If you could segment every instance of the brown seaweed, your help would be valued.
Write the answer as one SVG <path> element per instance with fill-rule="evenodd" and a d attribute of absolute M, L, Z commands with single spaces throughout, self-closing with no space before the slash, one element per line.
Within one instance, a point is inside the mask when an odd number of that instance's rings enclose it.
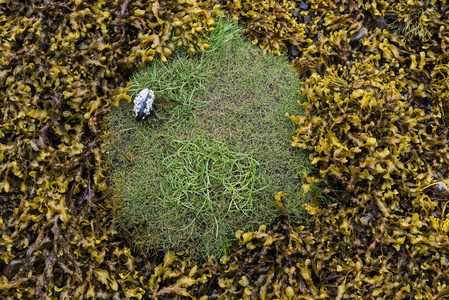
<path fill-rule="evenodd" d="M 311 159 L 321 172 L 307 178 L 306 191 L 313 183 L 324 181 L 343 191 L 339 201 L 323 207 L 316 201 L 305 206 L 311 219 L 300 224 L 289 224 L 285 220 L 272 227 L 261 226 L 257 232 L 236 232 L 237 241 L 230 255 L 200 263 L 189 262 L 186 252 L 161 254 L 150 261 L 131 251 L 108 222 L 110 210 L 105 201 L 108 191 L 101 141 L 107 112 L 122 99 L 129 100 L 126 83 L 128 76 L 156 56 L 166 61 L 177 47 L 185 47 L 188 52 L 204 51 L 208 46 L 201 38 L 215 25 L 213 14 L 221 6 L 211 1 L 31 1 L 27 2 L 11 0 L 0 3 L 0 110 L 4 119 L 0 126 L 0 295 L 5 299 L 101 298 L 217 299 L 237 298 L 328 299 L 358 298 L 367 299 L 389 298 L 443 299 L 449 296 L 448 147 L 448 75 L 449 7 L 446 1 L 317 1 L 304 1 L 308 9 L 294 1 L 222 1 L 221 8 L 240 18 L 252 39 L 267 51 L 279 54 L 289 45 L 295 45 L 300 54 L 293 62 L 301 76 L 308 75 L 304 82 L 306 117 L 289 116 L 299 126 L 291 145 L 309 150 Z"/>

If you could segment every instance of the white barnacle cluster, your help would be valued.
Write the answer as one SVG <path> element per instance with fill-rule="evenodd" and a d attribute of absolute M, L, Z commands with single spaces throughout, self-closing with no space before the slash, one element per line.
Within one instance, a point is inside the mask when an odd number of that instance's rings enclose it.
<path fill-rule="evenodd" d="M 153 108 L 153 104 L 155 99 L 155 95 L 153 91 L 149 89 L 145 88 L 136 96 L 133 102 L 134 102 L 134 107 L 133 109 L 134 115 L 137 120 L 141 120 L 148 116 L 151 112 Z"/>

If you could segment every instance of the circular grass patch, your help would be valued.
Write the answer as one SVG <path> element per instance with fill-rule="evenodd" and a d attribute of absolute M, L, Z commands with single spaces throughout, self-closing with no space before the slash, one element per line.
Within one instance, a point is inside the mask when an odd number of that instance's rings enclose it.
<path fill-rule="evenodd" d="M 223 19 L 207 41 L 213 50 L 190 56 L 179 53 L 167 64 L 156 60 L 146 68 L 138 71 L 132 79 L 131 98 L 146 87 L 163 96 L 186 104 L 173 107 L 169 105 L 157 105 L 158 114 L 171 119 L 162 123 L 150 118 L 138 123 L 132 116 L 132 103 L 124 103 L 110 112 L 109 132 L 104 145 L 113 170 L 109 179 L 113 192 L 111 202 L 114 212 L 114 222 L 119 230 L 126 235 L 135 248 L 144 252 L 173 249 L 179 251 L 188 249 L 195 258 L 221 254 L 229 247 L 237 230 L 251 231 L 264 224 L 268 225 L 283 214 L 291 220 L 300 220 L 305 214 L 301 204 L 308 200 L 303 198 L 301 190 L 303 172 L 312 170 L 306 153 L 289 145 L 296 126 L 285 115 L 286 111 L 300 116 L 304 112 L 298 104 L 300 84 L 296 74 L 285 56 L 264 55 L 260 49 L 242 36 L 241 30 L 236 23 Z M 275 194 L 283 191 L 288 195 L 282 199 L 283 211 L 276 205 Z"/>

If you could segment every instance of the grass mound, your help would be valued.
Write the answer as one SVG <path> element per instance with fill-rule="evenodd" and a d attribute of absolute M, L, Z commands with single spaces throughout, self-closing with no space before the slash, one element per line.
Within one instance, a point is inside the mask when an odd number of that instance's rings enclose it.
<path fill-rule="evenodd" d="M 157 61 L 136 73 L 132 80 L 131 99 L 144 88 L 150 88 L 164 97 L 188 104 L 171 108 L 160 105 L 156 108 L 158 114 L 171 119 L 165 123 L 150 119 L 138 123 L 132 116 L 132 103 L 124 103 L 111 111 L 108 136 L 105 144 L 109 159 L 114 169 L 110 182 L 115 194 L 113 198 L 114 222 L 131 240 L 135 247 L 146 253 L 151 250 L 190 249 L 195 258 L 225 252 L 237 230 L 256 230 L 260 225 L 272 222 L 283 213 L 276 205 L 274 196 L 280 191 L 287 193 L 287 197 L 281 200 L 285 213 L 290 220 L 300 220 L 305 213 L 301 205 L 306 199 L 301 197 L 302 172 L 312 169 L 305 153 L 291 147 L 289 141 L 295 130 L 294 124 L 283 115 L 287 112 L 304 113 L 298 104 L 300 84 L 295 73 L 284 56 L 263 55 L 262 51 L 244 38 L 237 24 L 223 19 L 207 41 L 211 48 L 204 53 L 188 56 L 174 53 L 174 60 L 167 64 Z"/>

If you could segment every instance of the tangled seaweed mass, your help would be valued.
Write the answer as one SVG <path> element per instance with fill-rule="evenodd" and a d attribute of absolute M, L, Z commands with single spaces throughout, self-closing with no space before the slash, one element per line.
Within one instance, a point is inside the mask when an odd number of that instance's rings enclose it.
<path fill-rule="evenodd" d="M 3 118 L 0 128 L 0 294 L 2 299 L 177 299 L 186 298 L 209 299 L 338 299 L 349 298 L 372 299 L 443 299 L 449 297 L 448 139 L 449 5 L 445 0 L 421 1 L 244 1 L 127 1 L 12 1 L 0 1 L 0 108 Z M 326 207 L 319 207 L 314 202 L 304 206 L 312 217 L 302 224 L 280 223 L 270 229 L 262 225 L 257 232 L 237 232 L 238 243 L 229 255 L 200 264 L 189 261 L 186 254 L 169 252 L 149 259 L 131 251 L 108 222 L 106 167 L 102 154 L 101 145 L 106 113 L 122 99 L 130 100 L 126 93 L 128 76 L 156 56 L 166 61 L 176 47 L 184 46 L 190 54 L 207 48 L 201 37 L 213 28 L 215 15 L 222 8 L 240 19 L 254 42 L 266 50 L 277 54 L 287 48 L 300 77 L 306 76 L 302 93 L 307 96 L 305 116 L 289 116 L 299 126 L 291 145 L 309 150 L 311 159 L 321 172 L 307 178 L 306 191 L 314 182 L 325 181 L 342 191 L 341 200 Z"/>

